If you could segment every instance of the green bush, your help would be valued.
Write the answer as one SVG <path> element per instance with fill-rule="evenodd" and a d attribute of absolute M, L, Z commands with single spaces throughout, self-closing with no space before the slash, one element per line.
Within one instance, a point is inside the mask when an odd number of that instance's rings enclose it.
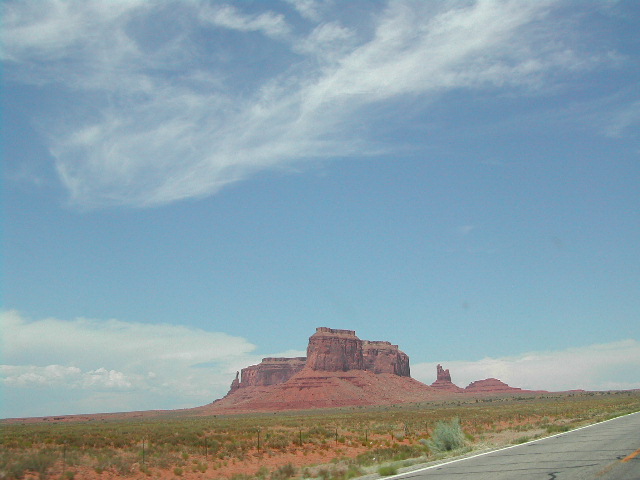
<path fill-rule="evenodd" d="M 522 436 L 512 441 L 513 444 L 522 444 L 531 441 L 531 437 L 529 436 Z"/>
<path fill-rule="evenodd" d="M 231 476 L 231 480 L 252 480 L 253 476 L 252 478 L 251 475 L 238 473 L 239 474 L 234 474 Z"/>
<path fill-rule="evenodd" d="M 431 438 L 426 442 L 430 450 L 436 452 L 445 452 L 462 448 L 465 444 L 465 436 L 458 418 L 454 418 L 449 422 L 438 422 Z"/>
<path fill-rule="evenodd" d="M 267 477 L 269 473 L 269 471 L 267 467 L 265 466 L 261 466 L 255 474 L 254 476 L 259 479 L 263 479 Z"/>
<path fill-rule="evenodd" d="M 290 463 L 277 467 L 277 470 L 272 473 L 271 478 L 274 480 L 284 480 L 293 477 L 296 473 L 296 468 Z"/>
<path fill-rule="evenodd" d="M 373 449 L 361 454 L 356 457 L 355 462 L 359 465 L 371 465 L 387 461 L 399 461 L 422 456 L 426 453 L 423 445 L 400 445 L 398 444 L 391 447 L 385 448 L 382 447 Z"/>
<path fill-rule="evenodd" d="M 546 429 L 547 433 L 551 434 L 556 433 L 561 433 L 566 432 L 570 430 L 570 427 L 566 425 L 552 425 L 554 424 L 546 426 Z"/>
<path fill-rule="evenodd" d="M 378 471 L 379 475 L 383 476 L 387 476 L 394 475 L 398 473 L 398 469 L 396 465 L 392 464 L 390 465 L 386 465 L 379 468 Z"/>
<path fill-rule="evenodd" d="M 268 448 L 280 450 L 285 450 L 291 443 L 289 438 L 284 435 L 280 434 L 276 434 L 267 439 L 265 443 Z"/>
<path fill-rule="evenodd" d="M 355 465 L 352 464 L 348 465 L 340 464 L 342 465 L 332 466 L 330 470 L 326 468 L 321 468 L 317 471 L 316 475 L 312 475 L 307 469 L 303 470 L 303 478 L 308 478 L 314 476 L 324 480 L 349 480 L 364 475 L 364 471 Z"/>
<path fill-rule="evenodd" d="M 345 477 L 346 479 L 350 479 L 358 477 L 364 475 L 364 472 L 360 468 L 355 465 L 349 465 L 346 472 Z"/>
<path fill-rule="evenodd" d="M 54 464 L 57 458 L 56 454 L 52 451 L 48 450 L 40 450 L 40 451 L 23 455 L 8 463 L 7 474 L 8 478 L 14 478 L 19 479 L 24 477 L 27 472 L 37 473 L 40 478 L 46 478 L 48 469 Z"/>

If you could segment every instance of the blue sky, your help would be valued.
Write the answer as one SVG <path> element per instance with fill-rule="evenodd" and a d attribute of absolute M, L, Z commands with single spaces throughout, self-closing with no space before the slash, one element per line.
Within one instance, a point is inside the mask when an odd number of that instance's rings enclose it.
<path fill-rule="evenodd" d="M 390 340 L 411 356 L 413 377 L 430 384 L 441 362 L 461 387 L 479 378 L 496 377 L 516 387 L 550 389 L 640 388 L 640 35 L 638 2 L 492 1 L 414 2 L 317 2 L 313 0 L 260 2 L 114 1 L 4 1 L 2 7 L 2 357 L 2 417 L 188 407 L 203 404 L 224 395 L 236 371 L 269 355 L 303 355 L 308 338 L 318 326 L 353 329 L 365 340 Z"/>

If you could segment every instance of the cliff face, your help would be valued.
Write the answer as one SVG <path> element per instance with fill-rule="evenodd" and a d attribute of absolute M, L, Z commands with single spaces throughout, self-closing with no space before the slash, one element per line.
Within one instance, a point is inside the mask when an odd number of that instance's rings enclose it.
<path fill-rule="evenodd" d="M 294 375 L 304 368 L 306 359 L 305 357 L 298 357 L 294 358 L 264 358 L 260 364 L 250 366 L 241 370 L 241 378 L 237 388 L 249 386 L 268 386 L 286 382 Z"/>
<path fill-rule="evenodd" d="M 315 334 L 310 337 L 307 349 L 307 357 L 287 358 L 264 358 L 260 364 L 245 367 L 232 383 L 228 395 L 242 388 L 276 385 L 287 382 L 295 375 L 303 370 L 319 372 L 346 372 L 354 370 L 363 370 L 378 374 L 387 373 L 410 378 L 409 357 L 395 345 L 385 341 L 363 341 L 358 338 L 353 330 L 343 330 L 324 327 L 318 327 Z"/>
<path fill-rule="evenodd" d="M 347 330 L 332 329 L 324 327 L 320 327 L 316 329 L 316 333 L 309 338 L 309 342 L 307 350 L 307 360 L 306 367 L 312 370 L 319 371 L 329 371 L 333 372 L 355 370 L 364 370 L 362 342 L 355 334 L 355 331 Z"/>
<path fill-rule="evenodd" d="M 401 376 L 410 377 L 409 357 L 403 352 L 399 350 L 398 346 L 385 341 L 363 341 L 363 355 L 364 369 L 377 374 L 384 373 L 390 373 Z"/>
<path fill-rule="evenodd" d="M 398 346 L 386 341 L 374 341 L 360 340 L 352 330 L 342 330 L 319 327 L 314 335 L 310 337 L 307 352 L 307 362 L 306 367 L 315 371 L 329 371 L 334 372 L 338 371 L 365 370 L 377 374 L 387 373 L 410 377 L 409 357 L 403 352 L 399 350 Z"/>

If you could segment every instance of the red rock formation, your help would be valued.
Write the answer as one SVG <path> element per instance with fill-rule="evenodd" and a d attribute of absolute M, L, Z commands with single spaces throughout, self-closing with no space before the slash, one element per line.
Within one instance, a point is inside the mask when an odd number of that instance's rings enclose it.
<path fill-rule="evenodd" d="M 437 380 L 435 381 L 452 382 L 449 370 L 447 369 L 445 370 L 439 363 L 437 366 Z"/>
<path fill-rule="evenodd" d="M 434 400 L 442 397 L 441 393 L 414 379 L 387 373 L 377 374 L 364 370 L 336 371 L 318 371 L 305 368 L 285 383 L 266 387 L 253 387 L 241 388 L 232 394 L 200 409 L 207 414 L 230 414 L 251 412 L 297 410 L 320 408 L 332 408 L 350 406 L 383 405 Z"/>
<path fill-rule="evenodd" d="M 479 394 L 510 393 L 523 391 L 523 389 L 511 387 L 505 383 L 495 378 L 489 378 L 482 380 L 474 381 L 465 388 L 465 393 Z"/>
<path fill-rule="evenodd" d="M 236 372 L 236 376 L 234 380 L 232 382 L 228 393 L 226 394 L 229 395 L 235 391 L 240 388 L 239 373 L 240 372 Z"/>
<path fill-rule="evenodd" d="M 237 374 L 228 395 L 201 409 L 210 413 L 235 413 L 257 411 L 274 411 L 364 405 L 381 405 L 432 400 L 467 394 L 501 394 L 527 391 L 511 387 L 494 378 L 473 382 L 464 390 L 452 383 L 450 372 L 438 364 L 436 381 L 429 386 L 410 378 L 409 359 L 397 346 L 385 341 L 362 341 L 355 335 L 355 331 L 319 327 L 309 339 L 307 357 L 289 358 L 266 358 L 259 364 L 242 369 L 239 380 Z"/>
<path fill-rule="evenodd" d="M 250 387 L 262 387 L 282 384 L 287 382 L 302 369 L 312 372 L 345 372 L 357 370 L 362 371 L 367 370 L 374 374 L 391 374 L 404 377 L 410 377 L 409 357 L 395 345 L 385 341 L 363 341 L 358 338 L 353 330 L 332 329 L 324 327 L 318 327 L 315 334 L 310 337 L 307 350 L 308 356 L 295 358 L 266 358 L 259 364 L 242 369 L 239 380 L 237 375 L 231 386 L 227 396 Z"/>
<path fill-rule="evenodd" d="M 331 371 L 335 372 L 339 371 L 360 370 L 364 369 L 362 342 L 355 334 L 355 331 L 347 330 L 332 329 L 324 327 L 320 327 L 316 329 L 316 333 L 309 338 L 306 367 L 309 369 L 317 371 Z"/>
<path fill-rule="evenodd" d="M 452 392 L 463 392 L 464 390 L 456 385 L 452 383 L 451 377 L 448 369 L 445 370 L 441 365 L 437 365 L 437 378 L 435 382 L 430 386 L 439 390 L 447 391 Z"/>
<path fill-rule="evenodd" d="M 385 341 L 363 341 L 363 357 L 364 369 L 376 374 L 385 373 L 389 373 L 401 376 L 410 377 L 409 357 L 403 352 L 399 350 L 398 346 Z"/>
<path fill-rule="evenodd" d="M 306 357 L 297 357 L 295 358 L 264 358 L 260 364 L 250 366 L 241 370 L 241 379 L 237 388 L 242 388 L 250 386 L 266 386 L 284 383 L 301 370 L 305 365 Z M 232 390 L 234 386 L 232 382 Z"/>

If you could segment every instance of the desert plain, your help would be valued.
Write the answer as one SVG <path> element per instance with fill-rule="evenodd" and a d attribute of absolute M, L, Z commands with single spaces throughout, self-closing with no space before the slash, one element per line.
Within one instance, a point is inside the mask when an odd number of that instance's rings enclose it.
<path fill-rule="evenodd" d="M 344 480 L 365 475 L 383 476 L 417 465 L 453 456 L 524 442 L 640 410 L 640 390 L 627 391 L 503 394 L 490 396 L 441 399 L 437 401 L 377 406 L 359 406 L 324 409 L 221 415 L 211 415 L 203 408 L 173 411 L 130 412 L 119 414 L 84 415 L 2 420 L 1 426 L 0 479 L 29 479 L 44 478 L 109 480 L 116 478 L 179 480 L 229 479 L 233 480 L 307 478 Z M 439 424 L 449 425 L 457 418 L 464 437 L 463 443 L 450 449 L 434 449 L 433 437 Z"/>

